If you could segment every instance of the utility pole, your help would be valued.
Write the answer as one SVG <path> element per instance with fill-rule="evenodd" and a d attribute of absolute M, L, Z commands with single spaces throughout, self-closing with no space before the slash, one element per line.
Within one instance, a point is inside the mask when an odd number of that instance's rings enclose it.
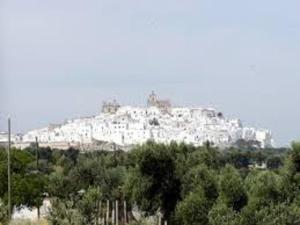
<path fill-rule="evenodd" d="M 112 220 L 112 225 L 115 225 L 115 206 L 113 200 L 112 202 L 112 216 L 111 214 Z"/>
<path fill-rule="evenodd" d="M 100 204 L 98 198 L 96 201 L 96 225 L 99 225 L 99 216 L 100 208 L 99 210 Z"/>
<path fill-rule="evenodd" d="M 108 225 L 109 223 L 109 212 L 110 208 L 109 204 L 110 206 L 109 202 L 110 204 L 109 200 L 107 200 L 107 204 L 105 205 L 107 205 L 106 218 L 106 224 Z"/>
<path fill-rule="evenodd" d="M 38 174 L 39 170 L 39 148 L 38 141 L 38 137 L 35 137 L 36 146 L 35 144 L 36 152 L 36 171 Z M 39 220 L 40 218 L 40 207 L 37 207 L 37 216 Z"/>
<path fill-rule="evenodd" d="M 11 148 L 11 120 L 12 119 L 8 118 L 8 142 L 7 157 L 8 163 L 7 161 L 7 166 L 8 184 L 8 215 L 9 221 L 11 218 L 11 158 L 10 154 Z"/>
<path fill-rule="evenodd" d="M 124 202 L 124 224 L 126 225 L 127 223 L 127 208 L 126 199 Z"/>
<path fill-rule="evenodd" d="M 161 225 L 163 224 L 161 223 L 162 221 L 162 216 L 161 212 L 158 212 L 158 224 Z"/>
<path fill-rule="evenodd" d="M 118 221 L 119 223 L 118 219 L 119 215 L 118 216 L 119 212 L 118 214 L 119 210 L 119 207 L 118 200 L 116 200 L 116 214 L 115 212 L 116 216 L 116 223 L 114 224 L 119 225 L 119 224 Z"/>

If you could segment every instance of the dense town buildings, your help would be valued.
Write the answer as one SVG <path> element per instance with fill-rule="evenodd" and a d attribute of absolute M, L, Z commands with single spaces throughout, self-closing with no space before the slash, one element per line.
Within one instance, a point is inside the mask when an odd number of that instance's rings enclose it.
<path fill-rule="evenodd" d="M 224 117 L 223 113 L 219 112 L 212 108 L 172 107 L 170 101 L 166 100 L 160 100 L 153 91 L 147 99 L 147 107 L 122 106 L 115 101 L 111 102 L 105 102 L 99 115 L 90 117 L 73 119 L 60 124 L 53 124 L 47 127 L 30 131 L 23 135 L 19 143 L 23 146 L 35 141 L 36 136 L 40 143 L 48 146 L 78 146 L 87 145 L 96 142 L 113 143 L 119 146 L 129 146 L 146 142 L 148 140 L 153 140 L 160 143 L 181 142 L 200 146 L 209 141 L 216 146 L 229 146 L 241 139 L 256 141 L 260 142 L 262 147 L 267 147 L 272 146 L 272 136 L 270 131 L 252 128 L 244 127 L 239 119 L 232 119 Z"/>

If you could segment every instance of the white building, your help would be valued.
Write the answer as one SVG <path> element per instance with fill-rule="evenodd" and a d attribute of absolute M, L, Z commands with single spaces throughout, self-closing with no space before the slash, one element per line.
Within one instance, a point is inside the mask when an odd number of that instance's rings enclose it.
<path fill-rule="evenodd" d="M 55 125 L 51 125 L 47 127 L 30 131 L 23 136 L 23 142 L 28 143 L 33 142 L 37 136 L 41 143 L 66 143 L 82 145 L 91 143 L 95 140 L 117 144 L 121 146 L 126 146 L 144 143 L 150 139 L 162 143 L 170 143 L 171 141 L 182 142 L 195 145 L 200 146 L 207 141 L 211 141 L 217 146 L 229 146 L 240 139 L 259 141 L 264 148 L 272 145 L 272 134 L 267 130 L 265 130 L 243 127 L 241 120 L 225 118 L 223 114 L 218 112 L 214 109 L 210 108 L 171 107 L 169 103 L 164 105 L 159 100 L 155 100 L 161 103 L 156 106 L 150 104 L 146 107 L 121 106 L 115 102 L 114 104 L 118 106 L 113 110 L 102 110 L 99 116 L 69 120 L 62 124 Z"/>

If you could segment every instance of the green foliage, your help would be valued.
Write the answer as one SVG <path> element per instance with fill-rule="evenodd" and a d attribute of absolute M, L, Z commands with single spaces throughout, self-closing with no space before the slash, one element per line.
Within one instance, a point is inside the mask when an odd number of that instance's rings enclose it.
<path fill-rule="evenodd" d="M 142 212 L 143 216 L 156 215 L 160 211 L 169 225 L 196 225 L 200 224 L 215 225 L 280 225 L 299 224 L 300 188 L 300 145 L 294 143 L 291 150 L 279 149 L 261 149 L 247 143 L 239 142 L 244 144 L 240 150 L 235 148 L 220 150 L 215 148 L 209 143 L 202 147 L 196 147 L 182 143 L 178 144 L 173 142 L 167 145 L 150 142 L 140 146 L 136 146 L 131 152 L 116 151 L 112 152 L 99 151 L 82 153 L 74 149 L 62 151 L 45 148 L 39 148 L 39 168 L 36 167 L 35 147 L 20 151 L 16 149 L 12 151 L 12 202 L 15 207 L 26 206 L 33 207 L 41 205 L 45 191 L 49 196 L 53 206 L 48 220 L 54 225 L 80 224 L 95 225 L 98 217 L 104 217 L 106 208 L 103 203 L 107 200 L 114 201 L 119 199 L 120 205 L 119 217 L 121 216 L 123 199 L 127 201 L 127 208 L 129 212 L 135 203 Z M 5 221 L 7 214 L 7 174 L 6 153 L 5 149 L 0 149 L 0 200 L 0 222 Z M 144 218 L 143 222 L 136 221 L 130 212 L 128 216 L 130 224 L 150 224 L 148 218 Z M 262 163 L 267 163 L 267 169 L 262 169 L 249 168 L 249 164 Z"/>
<path fill-rule="evenodd" d="M 280 184 L 281 180 L 280 176 L 271 171 L 258 171 L 260 172 L 255 172 L 250 174 L 245 181 L 249 198 L 249 204 L 250 206 L 255 208 L 256 209 L 266 206 L 272 203 L 273 202 L 275 203 L 280 201 L 281 199 L 281 195 Z"/>
<path fill-rule="evenodd" d="M 218 169 L 224 165 L 224 161 L 222 158 L 221 154 L 217 149 L 213 148 L 200 148 L 190 153 L 188 157 L 188 165 L 192 167 L 197 165 L 202 164 L 206 165 L 208 168 L 213 169 Z"/>
<path fill-rule="evenodd" d="M 31 207 L 37 207 L 41 206 L 43 198 L 43 194 L 45 191 L 45 186 L 47 182 L 47 179 L 45 175 L 38 172 L 36 166 L 35 161 L 35 157 L 30 152 L 13 149 L 11 153 L 11 162 L 12 192 L 12 205 L 18 207 L 26 206 Z M 0 165 L 0 175 L 1 179 L 0 190 L 0 196 L 4 201 L 5 205 L 7 202 L 7 162 L 5 161 L 7 157 L 6 151 L 0 151 L 0 159 L 2 163 Z"/>
<path fill-rule="evenodd" d="M 51 225 L 80 225 L 84 224 L 83 221 L 83 217 L 77 208 L 75 208 L 74 203 L 73 201 L 62 201 L 58 199 L 52 199 L 52 206 L 48 220 L 50 221 Z"/>
<path fill-rule="evenodd" d="M 239 169 L 244 168 L 248 168 L 248 167 L 250 163 L 250 157 L 249 157 L 247 152 L 244 152 L 240 150 L 236 149 L 230 149 L 227 154 L 227 163 L 228 163 L 234 166 L 234 167 Z"/>
<path fill-rule="evenodd" d="M 102 193 L 100 192 L 100 188 L 92 187 L 90 187 L 86 192 L 82 198 L 78 203 L 78 207 L 80 212 L 83 217 L 83 220 L 84 224 L 92 224 L 99 218 L 100 214 L 100 206 L 102 198 Z"/>
<path fill-rule="evenodd" d="M 213 170 L 209 170 L 205 165 L 202 164 L 198 166 L 191 169 L 183 176 L 182 187 L 182 195 L 183 197 L 192 191 L 193 191 L 201 186 L 203 189 L 205 196 L 208 200 L 213 202 L 218 196 L 216 176 L 215 172 Z"/>
<path fill-rule="evenodd" d="M 280 156 L 272 156 L 268 158 L 266 162 L 268 170 L 269 169 L 274 169 L 272 170 L 280 168 L 283 164 L 282 159 Z"/>
<path fill-rule="evenodd" d="M 256 215 L 257 225 L 300 225 L 300 207 L 295 204 L 288 205 L 288 204 L 283 202 L 283 203 L 276 204 L 272 204 L 269 206 L 262 209 L 256 213 Z"/>
<path fill-rule="evenodd" d="M 41 174 L 32 174 L 24 176 L 17 174 L 13 176 L 12 196 L 13 196 L 12 200 L 12 204 L 16 206 L 40 207 L 42 205 L 43 199 L 43 194 L 45 190 L 45 187 L 46 181 L 45 177 L 40 175 Z"/>
<path fill-rule="evenodd" d="M 209 218 L 209 224 L 212 225 L 242 225 L 242 219 L 240 213 L 227 206 L 223 203 L 219 202 L 218 201 L 210 211 L 208 216 Z"/>
<path fill-rule="evenodd" d="M 198 187 L 195 191 L 188 194 L 184 200 L 178 203 L 176 211 L 176 220 L 178 224 L 185 225 L 206 225 L 208 222 L 208 215 L 209 209 L 207 206 L 210 204 L 205 195 L 205 191 L 200 187 Z"/>
<path fill-rule="evenodd" d="M 7 207 L 1 199 L 0 200 L 0 225 L 1 223 L 6 224 L 8 220 L 8 214 L 7 216 L 8 210 L 8 208 Z"/>
<path fill-rule="evenodd" d="M 180 189 L 181 185 L 179 180 L 176 175 L 176 170 L 175 161 L 168 147 L 164 145 L 152 143 L 149 143 L 134 150 L 132 154 L 135 154 L 137 159 L 135 167 L 131 169 L 126 185 L 127 193 L 131 198 L 132 202 L 137 202 L 141 209 L 151 215 L 152 215 L 160 209 L 163 214 L 165 219 L 169 219 L 175 209 L 176 204 L 180 197 Z"/>
<path fill-rule="evenodd" d="M 243 181 L 239 174 L 237 170 L 231 166 L 227 165 L 226 165 L 224 169 L 221 170 L 221 172 L 219 180 L 219 200 L 224 203 L 227 207 L 233 208 L 234 210 L 239 211 L 247 204 L 247 196 L 244 188 Z"/>
<path fill-rule="evenodd" d="M 285 161 L 283 169 L 281 171 L 282 180 L 281 187 L 283 193 L 285 198 L 289 200 L 295 198 L 300 195 L 300 143 L 293 143 L 292 145 L 292 149 L 288 154 Z"/>

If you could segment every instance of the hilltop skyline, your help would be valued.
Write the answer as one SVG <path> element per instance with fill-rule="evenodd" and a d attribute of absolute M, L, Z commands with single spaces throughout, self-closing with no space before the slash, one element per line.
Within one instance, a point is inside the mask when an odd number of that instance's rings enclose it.
<path fill-rule="evenodd" d="M 18 135 L 13 138 L 13 142 L 20 148 L 26 148 L 38 138 L 40 144 L 54 148 L 66 149 L 71 146 L 85 150 L 98 148 L 105 143 L 109 145 L 116 144 L 126 151 L 132 146 L 145 143 L 150 139 L 158 143 L 170 144 L 171 142 L 182 143 L 182 142 L 196 146 L 203 146 L 207 141 L 223 149 L 229 146 L 234 146 L 243 141 L 251 143 L 255 146 L 263 148 L 275 147 L 271 132 L 262 128 L 245 127 L 238 118 L 227 118 L 224 113 L 212 108 L 194 107 L 179 107 L 173 106 L 170 100 L 162 99 L 152 91 L 148 97 L 146 107 L 121 106 L 116 100 L 104 102 L 100 114 L 92 116 L 66 120 L 62 123 L 56 124 L 50 124 L 49 126 L 32 130 L 22 135 Z"/>
<path fill-rule="evenodd" d="M 154 118 L 156 120 L 158 117 L 158 121 L 172 118 L 174 116 L 180 120 L 182 114 L 186 119 L 185 127 L 193 126 L 191 130 L 187 133 L 184 132 L 180 134 L 176 130 L 181 126 L 173 125 L 173 128 L 167 132 L 176 133 L 172 140 L 179 141 L 185 135 L 189 135 L 194 132 L 196 132 L 190 141 L 198 145 L 204 142 L 205 138 L 204 136 L 211 132 L 211 140 L 213 143 L 217 141 L 220 145 L 232 143 L 239 139 L 235 135 L 245 138 L 245 140 L 254 140 L 259 139 L 262 146 L 272 146 L 279 147 L 273 144 L 277 142 L 272 137 L 272 132 L 261 127 L 250 126 L 248 127 L 242 126 L 243 122 L 238 118 L 227 118 L 226 111 L 225 113 L 211 106 L 195 106 L 191 107 L 186 105 L 177 105 L 167 98 L 163 99 L 152 90 L 145 100 L 145 104 L 141 106 L 134 105 L 125 105 L 121 104 L 115 99 L 102 102 L 102 106 L 98 113 L 93 115 L 83 115 L 71 118 L 66 118 L 62 121 L 52 121 L 43 127 L 36 127 L 18 134 L 14 137 L 18 143 L 29 143 L 37 137 L 43 142 L 56 143 L 53 138 L 57 135 L 53 136 L 53 132 L 58 134 L 66 126 L 68 128 L 59 135 L 58 140 L 63 141 L 68 147 L 72 141 L 76 145 L 83 140 L 72 134 L 77 129 L 78 135 L 83 132 L 84 133 L 87 127 L 92 126 L 92 130 L 88 137 L 87 142 L 91 141 L 90 137 L 101 140 L 102 131 L 94 127 L 99 123 L 98 119 L 106 116 L 108 120 L 105 123 L 109 121 L 112 125 L 108 132 L 114 132 L 115 127 L 110 117 L 114 115 L 117 120 L 124 116 L 130 120 L 125 123 L 125 127 L 129 125 L 131 119 L 135 117 L 136 109 L 139 113 L 138 120 L 142 119 L 143 123 L 148 124 L 147 115 L 147 111 L 151 112 L 148 119 Z M 106 139 L 120 142 L 120 136 L 115 139 L 108 134 L 105 134 L 109 136 L 103 138 Z M 65 132 L 70 132 L 69 128 L 71 123 L 71 133 L 66 136 L 61 139 Z M 198 122 L 196 113 L 201 113 L 201 118 Z M 149 135 L 148 132 L 143 140 L 147 140 Z M 127 137 L 129 142 L 130 144 L 133 140 L 131 138 Z M 83 131 L 81 126 L 87 126 Z M 198 135 L 204 135 L 200 140 Z M 212 131 L 210 126 L 215 126 Z M 191 119 L 197 121 L 191 123 Z M 150 131 L 146 129 L 143 131 L 145 136 L 145 131 Z M 202 119 L 208 120 L 203 123 Z M 138 138 L 137 142 L 142 141 Z M 231 131 L 234 127 L 235 131 Z M 199 123 L 197 126 L 195 122 Z M 123 133 L 125 131 L 121 129 Z M 226 129 L 227 131 L 223 133 Z M 30 136 L 28 140 L 28 135 Z M 161 141 L 166 141 L 162 139 Z"/>

